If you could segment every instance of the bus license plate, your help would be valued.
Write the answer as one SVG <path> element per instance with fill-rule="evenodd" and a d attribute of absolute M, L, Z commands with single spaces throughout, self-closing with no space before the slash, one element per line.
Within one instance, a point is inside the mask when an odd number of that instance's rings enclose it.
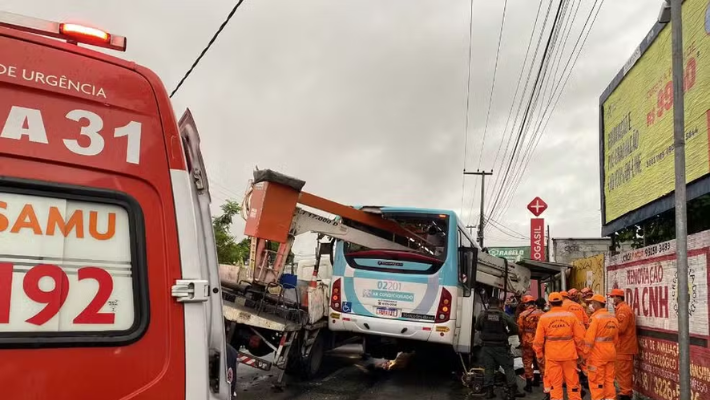
<path fill-rule="evenodd" d="M 390 317 L 394 317 L 395 318 L 399 316 L 399 309 L 395 308 L 381 307 L 377 307 L 376 310 L 376 314 L 382 316 Z"/>

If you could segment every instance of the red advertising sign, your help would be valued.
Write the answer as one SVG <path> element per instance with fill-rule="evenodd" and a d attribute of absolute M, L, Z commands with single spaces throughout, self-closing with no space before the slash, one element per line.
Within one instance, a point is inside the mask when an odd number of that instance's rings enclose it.
<path fill-rule="evenodd" d="M 532 213 L 533 213 L 535 217 L 539 217 L 547 208 L 548 207 L 546 203 L 539 197 L 535 197 L 527 206 L 527 209 Z"/>
<path fill-rule="evenodd" d="M 544 218 L 531 218 L 531 231 L 530 235 L 531 241 L 531 259 L 537 261 L 546 261 L 545 252 L 545 243 L 544 222 Z"/>
<path fill-rule="evenodd" d="M 678 326 L 678 312 L 677 307 L 678 285 L 676 262 L 676 241 L 672 240 L 666 242 L 605 257 L 606 280 L 608 289 L 616 288 L 624 290 L 625 299 L 635 314 L 639 347 L 639 353 L 635 360 L 635 390 L 653 400 L 679 400 L 679 356 L 677 332 Z M 710 300 L 708 266 L 710 262 L 710 230 L 688 236 L 688 258 L 690 302 L 689 306 L 690 322 L 691 395 L 688 400 L 701 400 L 710 399 L 710 349 L 705 344 L 710 338 L 710 315 L 708 305 Z"/>
<path fill-rule="evenodd" d="M 647 397 L 656 400 L 679 400 L 679 362 L 678 343 L 649 337 L 639 336 L 639 353 L 636 359 L 635 374 L 635 390 Z M 690 345 L 691 371 L 691 396 L 689 400 L 700 400 L 710 398 L 710 351 L 706 348 Z"/>

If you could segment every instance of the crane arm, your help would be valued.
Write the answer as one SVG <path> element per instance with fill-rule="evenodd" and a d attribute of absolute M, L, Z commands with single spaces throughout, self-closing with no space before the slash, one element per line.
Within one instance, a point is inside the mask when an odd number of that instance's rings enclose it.
<path fill-rule="evenodd" d="M 369 233 L 349 227 L 336 220 L 329 219 L 305 210 L 301 208 L 297 208 L 291 225 L 290 232 L 290 236 L 296 236 L 303 233 L 310 232 L 317 233 L 369 248 L 376 249 L 404 251 L 413 251 L 410 248 Z"/>
<path fill-rule="evenodd" d="M 414 250 L 395 242 L 346 225 L 339 221 L 326 218 L 300 208 L 298 204 L 314 208 L 392 234 L 392 238 L 399 236 L 422 247 L 431 249 L 435 247 L 424 239 L 393 221 L 302 191 L 305 181 L 290 177 L 271 170 L 256 170 L 254 174 L 254 180 L 244 202 L 244 210 L 246 218 L 245 234 L 252 239 L 250 251 L 249 266 L 254 272 L 255 281 L 266 284 L 270 284 L 279 278 L 295 236 L 310 231 L 325 235 L 370 248 L 404 251 Z M 279 243 L 278 251 L 274 252 L 267 247 L 269 241 Z M 269 257 L 269 253 L 275 253 L 275 258 Z"/>

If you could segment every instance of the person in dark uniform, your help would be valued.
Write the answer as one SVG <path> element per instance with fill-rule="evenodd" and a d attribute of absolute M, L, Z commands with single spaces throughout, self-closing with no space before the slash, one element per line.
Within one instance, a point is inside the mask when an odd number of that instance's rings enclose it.
<path fill-rule="evenodd" d="M 476 320 L 475 329 L 480 332 L 480 338 L 483 343 L 481 351 L 481 358 L 485 369 L 484 378 L 484 390 L 488 399 L 492 399 L 496 397 L 494 389 L 494 379 L 495 371 L 500 367 L 504 368 L 508 389 L 508 400 L 526 395 L 518 390 L 517 379 L 514 369 L 513 358 L 509 348 L 508 336 L 518 335 L 518 327 L 515 321 L 500 308 L 500 300 L 496 298 L 490 298 L 488 309 L 481 312 Z"/>

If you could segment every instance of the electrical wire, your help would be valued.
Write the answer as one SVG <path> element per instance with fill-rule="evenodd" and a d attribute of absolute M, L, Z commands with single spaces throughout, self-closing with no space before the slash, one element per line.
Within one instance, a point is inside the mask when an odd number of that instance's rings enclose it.
<path fill-rule="evenodd" d="M 540 101 L 548 92 L 550 80 L 547 76 L 554 67 L 556 55 L 561 53 L 558 43 L 560 36 L 560 32 L 564 33 L 566 23 L 569 0 L 561 0 L 559 4 L 561 11 L 559 19 L 553 24 L 548 42 L 550 51 L 544 53 L 541 61 L 540 68 L 536 81 L 531 90 L 531 103 L 529 102 L 519 127 L 520 131 L 516 143 L 520 143 L 523 147 L 529 140 L 530 126 L 536 124 L 535 118 L 539 116 L 536 113 Z M 509 174 L 506 174 L 498 187 L 496 198 L 488 212 L 489 217 L 493 217 L 498 206 L 499 199 L 507 199 L 507 194 L 511 184 L 507 180 Z M 512 168 L 514 178 L 520 167 L 524 153 L 514 148 L 510 156 L 510 160 L 508 166 Z"/>
<path fill-rule="evenodd" d="M 511 104 L 505 126 L 503 130 L 504 134 L 502 136 L 493 162 L 494 168 L 498 161 L 503 142 L 505 141 L 505 132 L 507 132 L 515 102 L 517 98 L 525 69 L 534 35 L 539 19 L 539 15 L 542 8 L 542 0 L 539 1 L 539 2 L 535 20 L 533 26 L 528 43 L 525 56 L 520 72 L 514 95 L 512 99 Z M 534 61 L 534 58 L 531 62 L 531 68 Z M 524 96 L 524 92 L 521 98 L 521 103 Z M 548 5 L 548 15 L 550 8 Z M 549 2 L 550 6 L 553 3 Z"/>
<path fill-rule="evenodd" d="M 493 100 L 493 95 L 495 91 L 495 87 L 502 39 L 504 29 L 505 19 L 507 11 L 507 0 L 504 0 L 504 3 L 500 26 L 493 74 L 491 86 L 489 94 L 489 98 L 483 135 L 482 137 L 482 141 L 479 153 L 477 170 L 480 170 L 482 161 L 483 151 L 485 147 L 485 143 L 487 132 L 491 108 Z M 476 190 L 478 185 L 478 181 L 475 182 L 471 204 L 469 211 L 469 217 L 468 224 L 471 224 L 471 217 L 475 203 Z M 484 198 L 481 198 L 480 202 L 484 202 Z M 483 176 L 481 179 L 485 179 Z"/>
<path fill-rule="evenodd" d="M 243 0 L 239 0 L 235 5 L 227 16 L 224 22 L 220 26 L 207 45 L 201 52 L 200 54 L 190 67 L 171 93 L 169 97 L 172 98 L 174 94 L 178 91 L 184 82 L 189 76 L 195 68 L 212 45 L 216 40 L 219 35 L 226 26 L 242 3 L 245 1 Z"/>
<path fill-rule="evenodd" d="M 499 217 L 503 216 L 512 202 L 513 195 L 518 187 L 541 138 L 544 133 L 559 102 L 580 56 L 600 11 L 603 6 L 604 0 L 595 0 L 571 52 L 570 57 L 567 62 L 559 79 L 555 79 L 558 83 L 550 98 L 541 118 L 535 129 L 533 136 L 526 149 L 522 168 L 514 179 L 512 189 L 508 192 L 507 201 L 502 212 L 498 214 Z M 585 30 L 588 24 L 590 29 Z M 581 46 L 577 47 L 582 39 Z M 597 3 L 600 3 L 597 9 Z"/>
<path fill-rule="evenodd" d="M 489 121 L 490 114 L 495 88 L 498 66 L 500 52 L 507 8 L 507 0 L 504 0 L 504 4 L 498 40 L 496 55 L 495 59 L 493 75 L 492 82 L 490 90 L 487 110 L 481 146 L 479 156 L 478 169 L 480 169 L 482 158 L 486 137 Z"/>
<path fill-rule="evenodd" d="M 517 137 L 515 144 L 512 151 L 512 156 L 509 162 L 503 177 L 500 189 L 497 193 L 491 210 L 495 210 L 495 208 L 499 202 L 502 190 L 509 175 L 513 163 L 516 157 L 518 148 L 523 134 L 525 125 L 530 115 L 530 109 L 535 96 L 531 95 L 526 108 Z M 540 64 L 534 84 L 532 92 L 535 93 L 535 88 L 537 88 L 544 69 L 547 63 L 545 61 L 548 57 L 549 51 L 553 36 L 556 31 L 558 26 L 564 0 L 560 0 L 550 33 L 545 48 L 543 55 L 543 62 Z M 489 216 L 492 214 L 490 211 Z"/>
<path fill-rule="evenodd" d="M 553 0 L 549 0 L 546 15 L 539 33 L 535 47 L 535 51 L 531 60 L 530 66 L 520 99 L 511 128 L 506 145 L 500 165 L 496 164 L 498 159 L 498 153 L 496 156 L 496 162 L 494 162 L 494 169 L 498 170 L 502 169 L 513 139 L 516 125 L 521 113 L 523 104 L 533 72 L 534 65 L 542 43 L 543 35 L 552 11 Z M 496 193 L 496 189 L 500 187 L 501 179 L 501 174 L 495 174 L 493 185 L 493 190 L 489 191 L 487 198 L 488 210 Z M 504 137 L 507 130 L 508 124 L 510 120 L 511 114 L 509 114 L 504 131 Z M 531 41 L 534 35 L 535 30 L 531 31 Z M 511 106 L 510 112 L 512 113 L 514 102 Z M 525 65 L 521 71 L 521 76 L 524 71 Z M 538 15 L 542 4 L 541 2 L 538 11 Z"/>
<path fill-rule="evenodd" d="M 530 238 L 494 220 L 489 218 L 487 226 L 489 224 L 502 233 L 510 237 L 523 240 L 529 240 Z"/>
<path fill-rule="evenodd" d="M 468 137 L 469 122 L 470 120 L 469 112 L 470 106 L 470 98 L 472 54 L 472 43 L 473 21 L 473 0 L 470 0 L 469 30 L 468 45 L 467 77 L 466 101 L 464 135 L 464 147 L 463 170 L 465 174 L 467 157 Z M 461 216 L 463 219 L 464 204 L 466 175 L 463 173 L 462 180 L 461 207 Z"/>

